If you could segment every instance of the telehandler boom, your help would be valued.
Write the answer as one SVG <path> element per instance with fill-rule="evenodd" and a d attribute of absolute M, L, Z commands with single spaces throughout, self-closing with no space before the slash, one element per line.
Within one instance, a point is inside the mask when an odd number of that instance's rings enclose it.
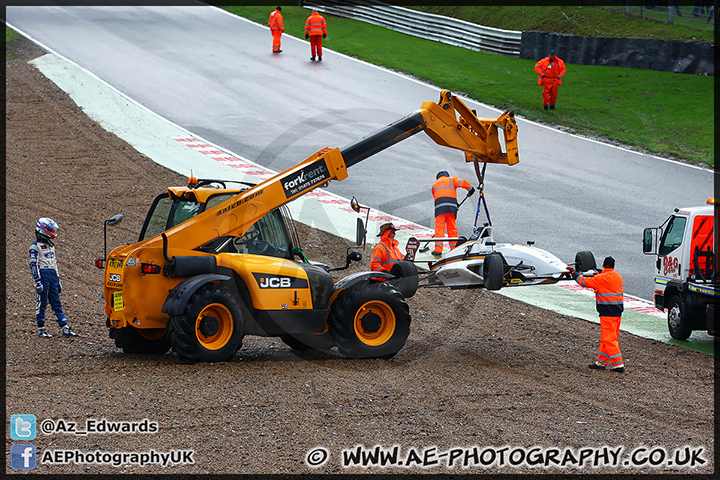
<path fill-rule="evenodd" d="M 168 194 L 157 197 L 148 214 L 137 244 L 117 247 L 97 265 L 104 269 L 104 293 L 107 324 L 117 346 L 128 352 L 166 352 L 170 347 L 187 363 L 230 360 L 241 346 L 243 335 L 279 336 L 293 348 L 330 348 L 335 344 L 343 355 L 353 358 L 391 358 L 403 347 L 409 332 L 410 317 L 408 307 L 401 293 L 387 282 L 393 275 L 377 272 L 361 272 L 335 281 L 327 268 L 310 263 L 299 250 L 283 205 L 331 181 L 345 179 L 351 166 L 423 130 L 438 144 L 464 151 L 467 162 L 518 163 L 517 128 L 513 112 L 506 112 L 496 119 L 480 119 L 460 100 L 444 89 L 438 102 L 423 102 L 420 109 L 373 134 L 342 149 L 325 147 L 295 166 L 253 187 L 229 190 L 222 181 L 208 180 L 168 189 Z M 498 128 L 504 131 L 505 148 L 503 152 Z M 348 255 L 348 264 L 360 254 Z"/>

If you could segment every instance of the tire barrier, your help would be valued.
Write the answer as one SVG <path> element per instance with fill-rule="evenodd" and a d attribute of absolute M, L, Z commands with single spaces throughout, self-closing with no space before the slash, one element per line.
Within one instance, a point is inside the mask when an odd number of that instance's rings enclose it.
<path fill-rule="evenodd" d="M 650 39 L 589 37 L 545 32 L 523 31 L 519 58 L 536 60 L 545 57 L 551 49 L 555 49 L 557 53 L 566 63 L 586 65 L 604 65 L 692 74 L 714 75 L 714 43 L 705 42 L 666 41 Z"/>

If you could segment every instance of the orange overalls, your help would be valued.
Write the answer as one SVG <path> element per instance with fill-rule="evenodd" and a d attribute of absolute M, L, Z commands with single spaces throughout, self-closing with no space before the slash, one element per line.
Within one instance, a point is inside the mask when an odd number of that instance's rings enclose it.
<path fill-rule="evenodd" d="M 435 226 L 435 238 L 444 237 L 447 229 L 447 237 L 457 237 L 458 233 L 456 223 L 456 217 L 458 209 L 457 194 L 456 188 L 464 188 L 468 190 L 473 187 L 467 180 L 456 177 L 441 176 L 434 183 L 432 187 L 432 192 L 434 200 Z M 438 253 L 442 253 L 443 247 L 443 242 L 436 242 L 434 252 Z"/>
<path fill-rule="evenodd" d="M 311 48 L 311 53 L 312 57 L 318 56 L 322 57 L 322 38 L 327 35 L 327 27 L 326 20 L 317 11 L 313 11 L 306 21 L 305 28 L 305 35 L 309 37 Z"/>
<path fill-rule="evenodd" d="M 397 247 L 399 243 L 397 240 L 389 238 L 389 236 L 393 230 L 388 229 L 382 233 L 380 242 L 375 246 L 372 253 L 371 268 L 372 271 L 382 271 L 389 272 L 392 268 L 393 264 L 398 261 L 402 261 L 404 257 L 400 250 Z"/>
<path fill-rule="evenodd" d="M 601 339 L 597 359 L 598 363 L 606 366 L 610 363 L 611 368 L 617 368 L 624 367 L 624 362 L 619 346 L 618 337 L 622 313 L 624 308 L 623 279 L 613 268 L 605 268 L 601 273 L 591 277 L 576 276 L 577 283 L 584 287 L 594 289 L 596 296 L 596 308 L 600 315 Z"/>
<path fill-rule="evenodd" d="M 558 88 L 562 83 L 562 76 L 566 73 L 566 68 L 563 60 L 556 56 L 553 62 L 549 57 L 545 57 L 536 63 L 535 70 L 538 75 L 538 85 L 543 86 L 543 106 L 555 105 L 558 92 Z"/>
<path fill-rule="evenodd" d="M 270 15 L 268 24 L 270 28 L 273 39 L 273 44 L 272 49 L 274 53 L 281 52 L 281 37 L 284 30 L 284 24 L 283 17 L 279 10 L 275 9 Z"/>

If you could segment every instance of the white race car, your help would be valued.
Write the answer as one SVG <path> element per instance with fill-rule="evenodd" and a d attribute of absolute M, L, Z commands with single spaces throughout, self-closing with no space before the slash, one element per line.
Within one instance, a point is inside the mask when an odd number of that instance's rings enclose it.
<path fill-rule="evenodd" d="M 496 243 L 492 236 L 492 227 L 487 225 L 477 229 L 469 239 L 449 239 L 445 238 L 419 239 L 412 238 L 408 241 L 407 250 L 413 252 L 409 258 L 414 260 L 414 254 L 420 244 L 443 240 L 456 242 L 456 246 L 436 261 L 429 263 L 429 270 L 427 274 L 419 273 L 419 286 L 443 286 L 455 289 L 484 287 L 490 290 L 498 290 L 504 286 L 536 285 L 556 283 L 561 280 L 572 280 L 567 267 L 572 265 L 578 272 L 592 274 L 597 269 L 594 255 L 588 251 L 577 252 L 574 263 L 567 264 L 554 255 L 542 249 L 533 247 L 531 241 L 526 245 L 503 243 Z"/>

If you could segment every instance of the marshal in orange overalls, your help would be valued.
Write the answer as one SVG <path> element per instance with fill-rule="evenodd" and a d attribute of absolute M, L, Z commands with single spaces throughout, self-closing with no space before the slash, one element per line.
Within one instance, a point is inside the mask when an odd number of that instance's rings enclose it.
<path fill-rule="evenodd" d="M 380 233 L 378 234 L 381 238 L 379 243 L 375 246 L 372 253 L 371 268 L 372 271 L 379 271 L 390 272 L 394 264 L 405 259 L 398 247 L 399 243 L 394 237 L 396 229 L 392 223 L 385 223 L 380 228 Z"/>
<path fill-rule="evenodd" d="M 549 56 L 542 59 L 536 63 L 535 70 L 538 75 L 538 84 L 543 87 L 543 105 L 545 110 L 551 109 L 555 109 L 555 106 L 558 92 L 558 88 L 562 83 L 562 78 L 566 71 L 565 62 L 555 55 L 555 51 L 551 50 Z"/>
<path fill-rule="evenodd" d="M 284 24 L 283 17 L 281 13 L 281 8 L 279 5 L 274 11 L 270 13 L 268 26 L 269 25 L 273 39 L 273 44 L 272 49 L 273 53 L 281 53 L 281 37 L 284 30 Z"/>
<path fill-rule="evenodd" d="M 313 10 L 312 14 L 307 18 L 305 26 L 305 37 L 310 40 L 311 50 L 311 60 L 315 60 L 316 54 L 321 62 L 322 59 L 322 40 L 327 36 L 327 24 L 325 18 L 315 10 Z"/>
<path fill-rule="evenodd" d="M 456 188 L 464 188 L 468 190 L 472 190 L 472 185 L 466 180 L 455 176 L 450 177 L 447 171 L 442 171 L 437 174 L 436 180 L 431 188 L 434 200 L 435 226 L 435 238 L 444 237 L 447 229 L 447 237 L 457 237 L 458 233 L 456 222 L 456 217 L 458 209 L 457 194 Z M 436 242 L 433 255 L 437 257 L 442 255 L 443 247 L 443 242 Z"/>
<path fill-rule="evenodd" d="M 609 365 L 611 369 L 620 372 L 624 372 L 624 362 L 619 346 L 618 337 L 624 305 L 623 280 L 621 275 L 614 270 L 615 262 L 612 257 L 607 257 L 603 263 L 603 268 L 602 272 L 592 277 L 583 277 L 577 272 L 573 272 L 573 277 L 579 285 L 595 290 L 596 299 L 596 308 L 600 316 L 601 334 L 600 345 L 596 362 L 588 367 L 595 369 L 603 369 Z"/>

